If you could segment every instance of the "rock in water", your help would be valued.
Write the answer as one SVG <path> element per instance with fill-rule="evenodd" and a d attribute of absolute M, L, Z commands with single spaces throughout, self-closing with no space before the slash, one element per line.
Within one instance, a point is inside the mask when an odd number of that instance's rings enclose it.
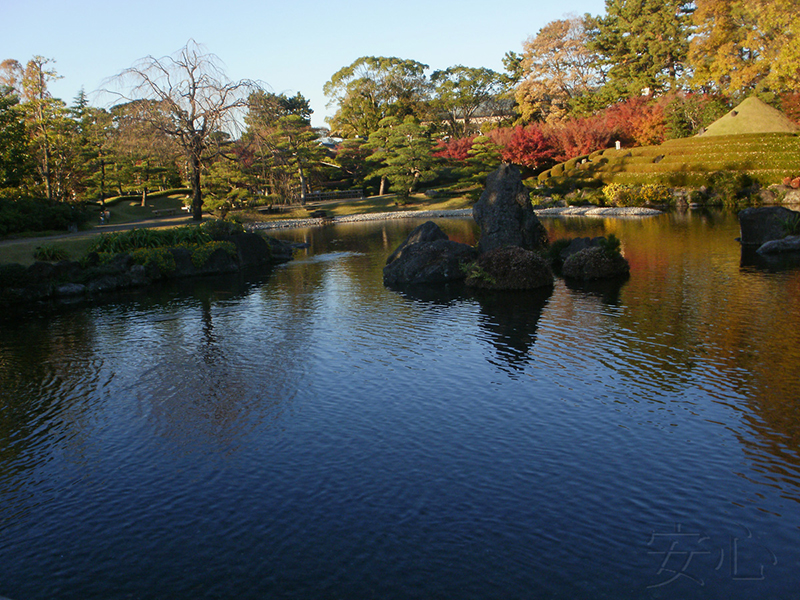
<path fill-rule="evenodd" d="M 432 222 L 428 222 L 414 230 L 389 258 L 383 271 L 384 285 L 391 285 L 441 283 L 465 278 L 466 274 L 463 266 L 476 258 L 477 252 L 473 247 L 449 240 L 442 230 Z"/>
<path fill-rule="evenodd" d="M 608 253 L 602 246 L 594 246 L 583 249 L 569 256 L 563 263 L 562 272 L 564 277 L 579 280 L 591 280 L 618 277 L 628 275 L 630 270 L 629 263 L 620 253 Z"/>
<path fill-rule="evenodd" d="M 386 264 L 389 264 L 401 256 L 405 248 L 413 244 L 424 242 L 430 242 L 442 239 L 449 239 L 447 235 L 432 221 L 428 221 L 413 230 L 406 239 L 387 259 Z"/>
<path fill-rule="evenodd" d="M 486 188 L 473 208 L 473 217 L 481 229 L 481 235 L 477 250 L 484 252 L 500 247 L 509 246 L 518 246 L 527 250 L 536 250 L 547 246 L 547 233 L 532 208 L 528 189 L 524 186 L 519 170 L 511 165 L 504 164 L 488 176 Z"/>
<path fill-rule="evenodd" d="M 768 241 L 758 248 L 757 253 L 764 255 L 778 254 L 790 252 L 800 252 L 800 236 L 787 236 L 787 237 L 777 240 Z"/>
<path fill-rule="evenodd" d="M 738 213 L 741 235 L 740 240 L 742 245 L 759 246 L 769 241 L 784 238 L 787 232 L 786 226 L 789 222 L 798 217 L 800 213 L 783 207 L 776 206 L 746 208 Z"/>
<path fill-rule="evenodd" d="M 553 285 L 553 273 L 549 264 L 539 253 L 512 246 L 492 249 L 480 255 L 477 261 L 470 267 L 466 283 L 469 287 L 498 290 L 524 290 L 545 287 Z"/>

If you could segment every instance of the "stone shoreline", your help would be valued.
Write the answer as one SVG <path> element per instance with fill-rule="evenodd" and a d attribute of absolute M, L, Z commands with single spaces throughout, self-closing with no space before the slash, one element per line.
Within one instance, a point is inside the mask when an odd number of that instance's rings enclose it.
<path fill-rule="evenodd" d="M 331 224 L 411 218 L 422 219 L 457 217 L 472 217 L 472 208 L 451 210 L 428 210 L 374 213 L 322 218 L 292 219 L 271 222 L 251 223 L 245 226 L 251 231 L 309 227 L 313 227 Z M 533 210 L 539 216 L 557 216 L 642 217 L 659 215 L 663 212 L 652 208 L 629 207 L 619 207 L 575 206 L 573 207 L 561 207 Z"/>

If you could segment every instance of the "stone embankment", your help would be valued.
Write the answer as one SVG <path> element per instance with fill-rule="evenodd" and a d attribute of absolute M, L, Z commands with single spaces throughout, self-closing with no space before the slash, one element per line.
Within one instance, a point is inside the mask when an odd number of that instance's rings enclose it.
<path fill-rule="evenodd" d="M 451 210 L 433 210 L 390 212 L 363 214 L 321 218 L 291 219 L 277 221 L 254 223 L 245 226 L 252 231 L 291 228 L 313 227 L 322 225 L 368 221 L 412 218 L 421 219 L 456 217 L 472 217 L 472 208 Z M 661 211 L 651 208 L 629 207 L 570 206 L 572 207 L 558 207 L 543 209 L 534 209 L 534 213 L 540 216 L 558 216 L 639 217 L 659 215 Z"/>

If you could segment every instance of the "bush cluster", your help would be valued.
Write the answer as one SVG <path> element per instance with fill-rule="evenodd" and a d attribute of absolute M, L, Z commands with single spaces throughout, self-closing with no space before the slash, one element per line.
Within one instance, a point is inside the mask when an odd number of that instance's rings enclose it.
<path fill-rule="evenodd" d="M 670 190 L 667 186 L 655 183 L 639 185 L 634 185 L 615 183 L 607 184 L 603 189 L 603 194 L 607 202 L 612 205 L 621 207 L 649 205 L 658 205 L 667 204 L 671 202 L 673 198 Z"/>
<path fill-rule="evenodd" d="M 167 229 L 141 229 L 135 228 L 129 231 L 107 234 L 102 234 L 95 239 L 89 248 L 89 252 L 106 253 L 130 253 L 137 249 L 150 248 L 175 247 L 181 244 L 204 244 L 212 241 L 212 236 L 201 228 L 203 226 L 187 226 Z"/>
<path fill-rule="evenodd" d="M 63 249 L 57 247 L 51 244 L 44 244 L 44 245 L 37 247 L 34 252 L 34 257 L 36 261 L 54 262 L 69 259 L 68 253 Z"/>
<path fill-rule="evenodd" d="M 81 204 L 59 203 L 51 203 L 45 200 L 21 197 L 17 194 L 3 189 L 0 193 L 0 236 L 26 232 L 33 232 L 67 230 L 72 226 L 80 227 L 92 217 L 87 208 Z"/>
<path fill-rule="evenodd" d="M 103 263 L 112 260 L 115 255 L 121 253 L 129 253 L 136 264 L 147 266 L 156 265 L 161 273 L 171 273 L 176 267 L 174 258 L 170 248 L 184 248 L 190 252 L 192 263 L 199 268 L 206 264 L 209 257 L 220 248 L 232 256 L 238 255 L 234 242 L 224 241 L 226 237 L 243 231 L 242 225 L 232 221 L 212 220 L 197 226 L 187 226 L 161 230 L 153 229 L 137 229 L 111 234 L 102 234 L 90 245 L 89 252 L 96 252 Z"/>
<path fill-rule="evenodd" d="M 168 274 L 174 272 L 176 268 L 176 263 L 173 255 L 168 248 L 160 247 L 155 248 L 140 248 L 133 250 L 130 254 L 135 264 L 143 265 L 147 268 L 156 267 L 161 274 Z M 106 259 L 108 255 L 103 255 L 101 258 Z"/>

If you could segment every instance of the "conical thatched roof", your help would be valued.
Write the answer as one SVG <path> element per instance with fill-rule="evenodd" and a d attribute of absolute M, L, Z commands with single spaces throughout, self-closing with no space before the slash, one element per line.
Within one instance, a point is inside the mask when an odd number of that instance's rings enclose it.
<path fill-rule="evenodd" d="M 795 133 L 800 132 L 800 127 L 779 111 L 754 96 L 746 99 L 734 109 L 710 125 L 702 135 L 706 136 L 760 133 Z"/>

